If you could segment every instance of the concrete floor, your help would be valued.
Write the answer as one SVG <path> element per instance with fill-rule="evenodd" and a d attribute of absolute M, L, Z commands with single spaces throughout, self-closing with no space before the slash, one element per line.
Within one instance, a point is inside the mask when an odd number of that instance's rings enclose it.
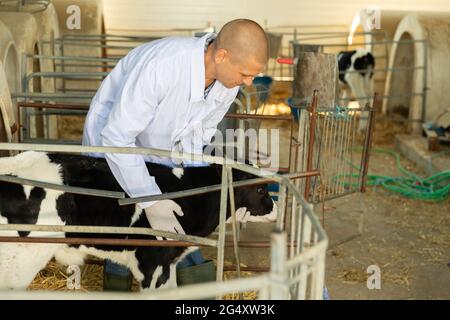
<path fill-rule="evenodd" d="M 450 146 L 439 145 L 439 150 L 432 152 L 428 150 L 426 138 L 418 135 L 400 134 L 395 136 L 395 143 L 396 149 L 400 151 L 405 157 L 420 167 L 421 170 L 430 174 L 450 169 Z"/>
<path fill-rule="evenodd" d="M 325 222 L 325 229 L 329 238 L 329 246 L 326 263 L 326 283 L 332 299 L 450 299 L 450 201 L 434 203 L 412 200 L 388 192 L 380 188 L 370 188 L 364 196 L 356 194 L 326 202 L 324 214 L 320 208 L 316 208 L 316 212 Z M 394 159 L 386 155 L 376 153 L 371 157 L 370 172 L 394 176 L 399 175 Z M 262 266 L 269 266 L 269 249 L 242 249 L 241 261 L 243 265 Z M 267 239 L 272 226 L 267 224 L 248 223 L 242 234 L 242 240 Z M 368 289 L 366 284 L 369 276 L 366 269 L 372 265 L 379 266 L 381 273 L 381 289 Z M 358 235 L 358 223 L 362 208 L 365 208 L 365 230 L 363 234 L 349 241 L 344 241 L 350 237 Z M 425 174 L 416 166 L 402 157 L 402 165 L 416 174 Z M 233 262 L 233 250 L 228 248 L 225 261 Z M 213 256 L 216 252 L 209 250 L 204 250 L 206 256 Z M 394 147 L 390 145 L 382 147 Z"/>

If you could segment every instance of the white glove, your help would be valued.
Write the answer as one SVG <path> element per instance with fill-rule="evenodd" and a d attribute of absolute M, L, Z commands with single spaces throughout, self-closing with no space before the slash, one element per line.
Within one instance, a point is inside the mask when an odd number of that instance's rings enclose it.
<path fill-rule="evenodd" d="M 265 215 L 259 216 L 249 216 L 248 219 L 249 222 L 264 222 L 266 223 L 271 222 L 275 222 L 277 219 L 278 212 L 278 208 L 276 202 L 273 202 L 273 208 L 271 212 Z"/>
<path fill-rule="evenodd" d="M 246 223 L 247 222 L 249 218 L 251 213 L 249 211 L 248 212 L 246 207 L 242 207 L 238 209 L 237 209 L 235 213 L 237 223 L 238 222 Z M 226 223 L 232 223 L 232 216 L 231 216 L 227 219 Z"/>
<path fill-rule="evenodd" d="M 175 213 L 179 216 L 183 216 L 184 214 L 181 208 L 177 203 L 172 200 L 164 200 L 158 201 L 150 207 L 145 208 L 146 216 L 150 224 L 152 229 L 182 234 L 186 234 L 185 233 L 181 225 L 177 219 Z M 158 240 L 162 240 L 162 237 L 157 237 Z"/>

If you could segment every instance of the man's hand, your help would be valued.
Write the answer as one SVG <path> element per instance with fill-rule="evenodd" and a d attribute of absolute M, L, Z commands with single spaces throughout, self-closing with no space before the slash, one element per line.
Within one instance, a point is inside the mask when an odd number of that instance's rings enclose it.
<path fill-rule="evenodd" d="M 152 229 L 163 231 L 172 232 L 181 234 L 185 234 L 185 233 L 181 225 L 177 219 L 175 213 L 179 216 L 183 216 L 184 214 L 181 208 L 177 203 L 172 200 L 161 200 L 149 207 L 145 208 L 146 216 L 150 224 Z M 157 237 L 158 240 L 162 240 L 162 237 Z"/>

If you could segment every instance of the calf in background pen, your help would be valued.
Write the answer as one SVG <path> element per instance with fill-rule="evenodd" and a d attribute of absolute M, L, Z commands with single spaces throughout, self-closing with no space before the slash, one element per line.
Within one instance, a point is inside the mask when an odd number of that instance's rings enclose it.
<path fill-rule="evenodd" d="M 44 244 L 14 243 L 0 243 L 0 288 L 23 289 L 27 288 L 37 274 L 54 257 L 62 265 L 81 265 L 88 254 L 104 259 L 108 259 L 129 267 L 142 289 L 163 287 L 163 285 L 174 286 L 176 263 L 193 248 L 127 246 Z M 6 182 L 0 182 L 0 223 L 23 224 L 142 227 L 149 228 L 150 226 L 145 214 L 137 205 L 119 206 L 117 199 L 68 193 L 60 191 L 27 186 Z M 76 155 L 50 154 L 42 152 L 24 152 L 14 157 L 0 158 L 0 174 L 64 185 L 86 188 L 116 191 L 122 191 L 104 159 Z M 183 216 L 177 217 L 186 234 L 206 237 L 215 230 L 219 222 L 220 200 L 220 191 L 174 199 L 184 212 Z M 180 169 L 175 169 L 161 165 L 148 163 L 148 169 L 163 193 L 178 191 L 221 183 L 222 166 L 213 164 L 207 167 L 195 167 Z M 249 221 L 274 221 L 276 217 L 276 208 L 267 190 L 267 185 L 235 188 L 236 209 L 245 207 L 251 214 Z M 153 236 L 131 235 L 67 233 L 55 232 L 30 232 L 0 231 L 0 236 L 43 237 L 85 237 L 141 239 L 157 239 Z M 233 170 L 233 180 L 239 180 L 254 178 L 251 174 Z M 231 216 L 228 205 L 227 217 Z"/>
<path fill-rule="evenodd" d="M 371 103 L 371 98 L 373 95 L 373 70 L 375 66 L 375 58 L 370 52 L 365 49 L 357 49 L 359 50 L 346 51 L 342 51 L 337 55 L 339 70 L 339 78 L 341 86 L 342 96 L 345 99 L 350 98 L 352 94 L 359 103 L 359 107 L 362 108 Z M 359 123 L 358 131 L 362 131 L 366 129 L 367 123 L 368 112 L 362 112 Z M 347 100 L 344 104 L 348 104 Z"/>

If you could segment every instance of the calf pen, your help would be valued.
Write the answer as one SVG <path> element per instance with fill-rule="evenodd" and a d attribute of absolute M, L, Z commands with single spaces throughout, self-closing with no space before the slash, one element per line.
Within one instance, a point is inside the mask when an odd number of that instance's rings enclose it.
<path fill-rule="evenodd" d="M 364 217 L 365 207 L 363 194 L 366 190 L 366 185 L 375 119 L 375 109 L 374 105 L 377 100 L 377 93 L 373 98 L 371 105 L 368 104 L 362 108 L 328 107 L 318 106 L 317 90 L 315 91 L 312 100 L 301 107 L 297 108 L 299 121 L 299 129 L 297 138 L 294 142 L 293 172 L 319 170 L 320 175 L 295 181 L 295 185 L 308 201 L 315 204 L 321 204 L 324 212 L 324 202 L 355 193 L 360 193 L 360 216 L 357 235 L 351 235 L 340 243 L 345 242 L 364 232 Z M 367 126 L 363 131 L 359 131 L 357 123 L 364 112 L 368 114 Z M 323 226 L 326 221 L 322 221 Z"/>
<path fill-rule="evenodd" d="M 95 293 L 84 294 L 69 292 L 0 292 L 0 297 L 4 299 L 90 299 L 198 299 L 212 297 L 220 298 L 223 294 L 256 290 L 259 299 L 321 299 L 324 281 L 325 257 L 328 239 L 315 214 L 311 204 L 307 203 L 295 185 L 290 181 L 289 177 L 304 177 L 312 174 L 307 172 L 291 174 L 287 176 L 276 174 L 221 158 L 196 155 L 176 154 L 159 150 L 143 148 L 114 148 L 59 145 L 16 144 L 0 143 L 0 150 L 28 150 L 54 152 L 95 152 L 149 154 L 160 156 L 222 164 L 222 183 L 214 190 L 221 190 L 221 200 L 218 239 L 204 238 L 176 234 L 141 228 L 96 227 L 92 226 L 57 226 L 0 224 L 0 231 L 42 231 L 95 233 L 156 235 L 170 238 L 176 241 L 114 239 L 115 244 L 129 244 L 134 241 L 133 245 L 148 246 L 188 246 L 197 245 L 217 247 L 217 282 L 187 286 L 175 289 L 164 289 L 139 294 Z M 233 187 L 237 185 L 262 183 L 273 180 L 280 185 L 278 214 L 271 240 L 271 256 L 270 271 L 258 276 L 222 282 L 225 241 L 225 227 L 227 204 L 229 195 L 231 209 L 234 213 Z M 174 193 L 135 199 L 121 199 L 124 195 L 101 190 L 91 190 L 20 179 L 2 176 L 12 182 L 75 193 L 93 194 L 118 198 L 120 203 L 126 204 L 165 198 L 171 198 L 208 192 L 203 188 Z M 100 239 L 90 238 L 76 239 L 62 238 L 10 237 L 2 236 L 0 242 L 57 243 L 97 244 Z M 253 174 L 262 178 L 233 183 L 231 173 L 232 168 Z M 290 212 L 290 228 L 286 229 L 285 220 L 286 212 Z M 112 244 L 112 239 L 102 239 L 102 244 Z M 237 228 L 237 222 L 233 219 L 233 230 L 235 235 Z M 237 238 L 234 236 L 234 246 L 237 251 Z M 287 206 L 286 199 L 292 199 Z"/>

